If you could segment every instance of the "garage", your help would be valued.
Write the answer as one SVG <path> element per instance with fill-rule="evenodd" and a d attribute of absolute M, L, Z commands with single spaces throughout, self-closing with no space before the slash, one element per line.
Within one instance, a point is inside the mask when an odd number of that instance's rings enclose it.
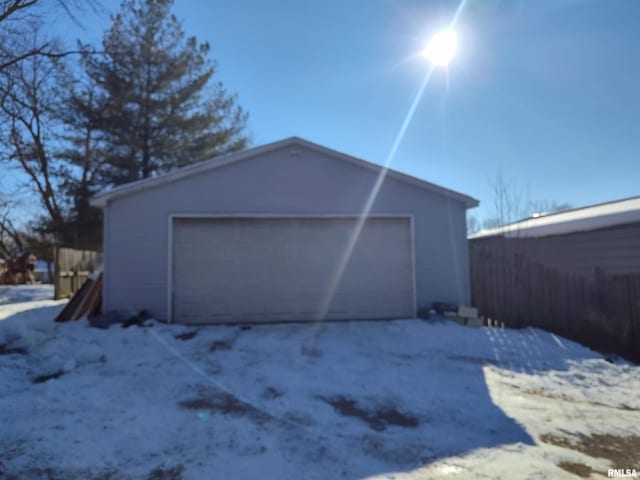
<path fill-rule="evenodd" d="M 189 324 L 208 324 L 387 319 L 414 317 L 421 310 L 428 310 L 435 301 L 469 306 L 470 298 L 466 211 L 479 203 L 473 198 L 413 176 L 292 136 L 280 141 L 224 155 L 102 192 L 92 198 L 92 205 L 102 209 L 104 219 L 102 308 L 129 317 L 143 311 L 162 321 Z"/>
<path fill-rule="evenodd" d="M 412 228 L 410 216 L 370 217 L 359 227 L 357 217 L 189 217 L 181 216 L 172 219 L 172 318 L 178 323 L 225 323 L 364 319 L 407 318 L 415 315 L 415 296 Z"/>

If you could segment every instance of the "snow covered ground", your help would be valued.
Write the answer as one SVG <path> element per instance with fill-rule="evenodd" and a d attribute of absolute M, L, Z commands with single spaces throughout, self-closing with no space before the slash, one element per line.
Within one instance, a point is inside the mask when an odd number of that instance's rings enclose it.
<path fill-rule="evenodd" d="M 640 470 L 640 368 L 620 361 L 612 363 L 580 345 L 535 329 L 515 330 L 465 327 L 441 320 L 412 320 L 314 325 L 284 324 L 244 328 L 226 326 L 188 327 L 149 322 L 148 327 L 94 329 L 85 321 L 55 325 L 52 320 L 64 303 L 43 299 L 0 306 L 0 479 L 146 479 L 150 480 L 207 479 L 291 479 L 574 478 L 578 475 L 605 479 L 609 468 Z M 8 296 L 24 298 L 29 294 L 13 290 Z"/>
<path fill-rule="evenodd" d="M 18 286 L 4 285 L 0 285 L 0 306 L 22 302 L 31 302 L 39 300 L 49 300 L 53 299 L 54 291 L 54 286 L 51 284 L 42 284 L 38 285 L 22 285 Z M 29 305 L 28 308 L 33 308 L 33 305 Z"/>

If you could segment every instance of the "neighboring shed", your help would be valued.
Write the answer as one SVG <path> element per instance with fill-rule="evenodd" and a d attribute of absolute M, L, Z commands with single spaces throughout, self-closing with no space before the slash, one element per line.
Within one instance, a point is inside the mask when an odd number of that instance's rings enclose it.
<path fill-rule="evenodd" d="M 470 296 L 465 210 L 478 204 L 473 198 L 297 138 L 289 139 L 216 158 L 160 176 L 125 185 L 93 197 L 92 204 L 104 209 L 104 310 L 150 311 L 154 317 L 180 323 L 204 323 L 297 321 L 415 317 L 418 307 L 428 307 L 433 301 L 468 304 Z M 361 215 L 370 206 L 367 218 Z"/>
<path fill-rule="evenodd" d="M 596 267 L 607 273 L 620 274 L 640 272 L 640 197 L 624 199 L 555 213 L 537 215 L 528 219 L 501 227 L 481 231 L 469 237 L 471 247 L 500 248 L 508 247 L 511 251 L 523 254 L 528 258 L 555 268 L 561 271 L 590 276 L 595 275 Z"/>

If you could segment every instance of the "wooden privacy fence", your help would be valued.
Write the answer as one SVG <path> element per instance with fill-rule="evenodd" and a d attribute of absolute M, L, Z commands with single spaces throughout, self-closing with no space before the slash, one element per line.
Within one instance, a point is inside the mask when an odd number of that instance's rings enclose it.
<path fill-rule="evenodd" d="M 80 289 L 90 273 L 101 269 L 102 261 L 102 256 L 99 252 L 87 250 L 78 250 L 69 248 L 57 247 L 55 251 L 54 295 L 54 299 L 68 298 Z"/>
<path fill-rule="evenodd" d="M 561 272 L 555 269 L 530 260 L 522 253 L 511 251 L 507 247 L 500 248 L 471 245 L 470 250 L 472 301 L 481 315 L 515 328 L 533 326 L 561 335 L 601 351 L 615 353 L 636 362 L 640 362 L 640 274 L 614 275 L 596 269 L 595 276 L 591 277 Z"/>

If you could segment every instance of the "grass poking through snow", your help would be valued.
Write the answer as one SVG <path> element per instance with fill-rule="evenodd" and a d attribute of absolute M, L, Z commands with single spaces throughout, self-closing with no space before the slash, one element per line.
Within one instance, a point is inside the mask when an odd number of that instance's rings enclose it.
<path fill-rule="evenodd" d="M 640 436 L 618 436 L 610 434 L 594 434 L 590 435 L 578 434 L 571 437 L 550 434 L 544 434 L 539 437 L 543 442 L 560 447 L 577 451 L 592 457 L 604 458 L 610 460 L 614 466 L 634 466 L 640 464 Z"/>

